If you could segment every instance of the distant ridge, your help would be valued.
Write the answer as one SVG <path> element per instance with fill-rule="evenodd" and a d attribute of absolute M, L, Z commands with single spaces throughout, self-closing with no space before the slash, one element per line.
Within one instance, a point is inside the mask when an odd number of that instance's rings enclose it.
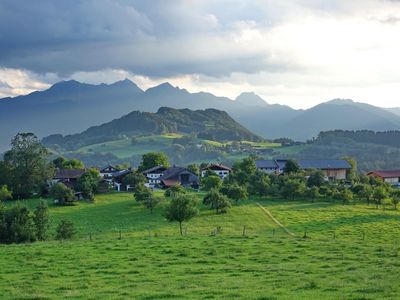
<path fill-rule="evenodd" d="M 263 141 L 262 138 L 254 134 L 236 122 L 225 112 L 214 109 L 197 110 L 195 111 L 187 109 L 175 109 L 166 107 L 162 107 L 155 113 L 134 111 L 122 117 L 98 126 L 91 127 L 79 134 L 63 136 L 58 134 L 49 136 L 43 139 L 44 144 L 50 146 L 56 146 L 69 150 L 77 149 L 83 146 L 110 141 L 120 138 L 123 135 L 130 137 L 141 135 L 163 134 L 172 133 L 193 134 L 200 138 L 216 141 Z"/>
<path fill-rule="evenodd" d="M 296 110 L 284 105 L 268 104 L 264 99 L 253 93 L 243 93 L 234 100 L 224 97 L 218 97 L 206 92 L 190 93 L 186 90 L 174 86 L 167 82 L 143 91 L 132 81 L 126 79 L 112 84 L 95 85 L 82 83 L 73 80 L 60 82 L 55 84 L 47 90 L 34 92 L 29 95 L 0 99 L 0 151 L 6 149 L 12 136 L 19 132 L 26 131 L 34 132 L 40 137 L 58 133 L 65 135 L 81 132 L 87 128 L 104 123 L 122 116 L 132 111 L 156 112 L 161 107 L 169 107 L 179 109 L 187 108 L 194 110 L 212 108 L 227 112 L 232 118 L 256 134 L 268 138 L 288 137 L 297 140 L 303 141 L 314 137 L 321 131 L 340 129 L 347 130 L 371 130 L 380 131 L 400 129 L 400 109 L 384 109 L 370 105 L 347 100 L 339 99 L 320 104 L 307 110 Z"/>

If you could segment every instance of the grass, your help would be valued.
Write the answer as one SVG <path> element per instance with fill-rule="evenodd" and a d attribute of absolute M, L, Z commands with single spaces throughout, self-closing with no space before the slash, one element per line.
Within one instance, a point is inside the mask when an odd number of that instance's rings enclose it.
<path fill-rule="evenodd" d="M 344 206 L 335 202 L 286 201 L 277 199 L 254 199 L 233 207 L 227 214 L 218 215 L 202 206 L 200 215 L 185 224 L 187 235 L 180 237 L 177 224 L 167 222 L 162 216 L 163 204 L 152 214 L 134 201 L 130 193 L 99 195 L 95 204 L 81 203 L 74 207 L 52 207 L 50 213 L 55 223 L 62 218 L 72 219 L 79 229 L 79 236 L 72 241 L 64 242 L 49 241 L 23 245 L 0 245 L 0 299 L 50 299 L 59 298 L 82 299 L 192 299 L 230 299 L 234 298 L 253 299 L 396 299 L 400 297 L 400 287 L 398 283 L 400 244 L 399 230 L 400 212 L 392 210 L 383 210 L 362 204 Z M 266 216 L 256 205 L 256 201 L 268 209 L 282 224 L 295 233 L 295 237 L 289 236 Z M 217 235 L 211 234 L 219 225 L 223 231 Z M 29 200 L 29 205 L 34 208 L 36 200 Z M 197 192 L 194 196 L 201 198 L 203 194 Z M 241 235 L 246 224 L 246 236 Z M 305 230 L 309 238 L 302 238 Z M 118 230 L 123 232 L 120 240 Z M 92 241 L 87 237 L 92 232 Z"/>

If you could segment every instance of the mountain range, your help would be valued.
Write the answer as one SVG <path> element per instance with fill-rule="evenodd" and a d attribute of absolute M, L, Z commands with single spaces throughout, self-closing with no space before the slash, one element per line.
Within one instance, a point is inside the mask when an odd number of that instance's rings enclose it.
<path fill-rule="evenodd" d="M 302 141 L 315 137 L 320 131 L 337 129 L 358 130 L 366 129 L 379 131 L 400 129 L 400 114 L 398 108 L 390 110 L 348 100 L 335 100 L 323 103 L 306 110 L 297 110 L 284 105 L 269 104 L 254 93 L 243 93 L 234 100 L 224 97 L 218 97 L 207 92 L 192 93 L 166 83 L 150 88 L 144 91 L 131 81 L 126 79 L 112 84 L 106 84 L 94 85 L 81 83 L 73 80 L 60 82 L 43 91 L 37 91 L 27 95 L 0 99 L 0 150 L 5 150 L 12 136 L 19 132 L 31 131 L 41 137 L 58 133 L 66 135 L 80 132 L 94 125 L 99 125 L 128 114 L 133 111 L 157 112 L 160 107 L 199 109 L 215 108 L 226 112 L 238 122 L 253 132 L 267 139 L 286 137 Z"/>

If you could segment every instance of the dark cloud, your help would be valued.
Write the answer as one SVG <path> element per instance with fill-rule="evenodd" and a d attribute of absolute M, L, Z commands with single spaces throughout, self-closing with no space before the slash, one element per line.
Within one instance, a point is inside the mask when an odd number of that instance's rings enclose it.
<path fill-rule="evenodd" d="M 220 5 L 229 5 L 225 0 L 217 4 L 204 5 L 199 1 L 132 1 L 90 0 L 86 1 L 70 0 L 42 0 L 38 1 L 4 0 L 0 2 L 0 66 L 4 67 L 28 69 L 37 73 L 53 72 L 65 76 L 77 71 L 93 71 L 109 68 L 125 69 L 134 73 L 152 76 L 165 76 L 192 73 L 201 73 L 213 76 L 217 76 L 237 71 L 256 72 L 269 65 L 264 58 L 260 59 L 264 54 L 239 48 L 227 37 L 232 29 L 231 25 L 237 21 L 237 15 L 241 9 L 244 18 L 251 18 L 250 12 L 254 11 L 254 5 L 241 5 L 239 1 L 230 1 L 231 9 L 223 9 Z M 255 13 L 255 19 L 262 20 L 262 13 Z M 220 20 L 213 14 L 216 10 L 221 12 Z"/>

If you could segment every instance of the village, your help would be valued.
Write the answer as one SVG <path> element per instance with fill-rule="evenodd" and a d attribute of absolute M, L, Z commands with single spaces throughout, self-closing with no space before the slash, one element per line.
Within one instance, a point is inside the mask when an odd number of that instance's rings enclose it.
<path fill-rule="evenodd" d="M 158 165 L 142 171 L 135 170 L 132 168 L 125 168 L 121 169 L 116 166 L 109 165 L 101 168 L 97 167 L 91 168 L 98 171 L 101 178 L 100 185 L 119 192 L 125 192 L 134 191 L 134 187 L 124 180 L 127 175 L 138 172 L 146 178 L 145 186 L 153 190 L 162 189 L 166 189 L 178 185 L 184 187 L 189 187 L 195 189 L 199 189 L 201 185 L 201 179 L 211 174 L 218 176 L 223 180 L 227 178 L 232 172 L 232 167 L 227 166 L 220 163 L 211 163 L 209 164 L 202 164 L 198 172 L 186 167 L 173 165 L 169 167 Z M 297 161 L 292 160 L 299 164 L 299 169 L 307 173 L 314 170 L 318 170 L 322 172 L 326 182 L 343 182 L 350 184 L 348 176 L 349 172 L 352 168 L 351 164 L 345 159 L 334 159 L 316 160 L 302 159 Z M 88 169 L 56 169 L 54 177 L 51 181 L 51 185 L 61 183 L 74 190 L 79 179 Z M 288 160 L 284 159 L 261 160 L 257 159 L 255 165 L 260 174 L 270 174 L 280 176 L 285 174 L 285 167 Z M 400 170 L 376 170 L 368 172 L 364 175 L 375 178 L 395 188 L 400 188 Z M 76 191 L 77 198 L 81 199 L 81 191 Z"/>

